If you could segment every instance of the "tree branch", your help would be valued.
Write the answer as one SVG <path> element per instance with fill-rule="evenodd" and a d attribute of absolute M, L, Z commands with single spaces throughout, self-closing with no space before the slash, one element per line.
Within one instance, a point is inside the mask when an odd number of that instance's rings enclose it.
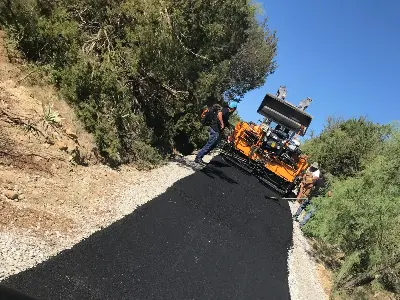
<path fill-rule="evenodd" d="M 146 75 L 149 78 L 160 85 L 160 86 L 175 97 L 180 93 L 183 94 L 187 95 L 190 93 L 187 91 L 182 91 L 176 90 L 164 83 L 156 79 L 154 75 L 146 71 L 142 68 L 143 71 Z"/>
<path fill-rule="evenodd" d="M 211 62 L 213 62 L 212 60 L 206 57 L 201 55 L 194 52 L 186 46 L 185 45 L 182 40 L 181 40 L 177 34 L 174 34 L 175 36 L 178 40 L 181 45 L 185 50 L 189 52 L 195 56 Z M 171 32 L 174 33 L 173 27 L 171 21 L 169 14 L 167 10 L 167 8 L 165 8 L 165 12 L 166 18 L 168 24 L 171 29 Z"/>

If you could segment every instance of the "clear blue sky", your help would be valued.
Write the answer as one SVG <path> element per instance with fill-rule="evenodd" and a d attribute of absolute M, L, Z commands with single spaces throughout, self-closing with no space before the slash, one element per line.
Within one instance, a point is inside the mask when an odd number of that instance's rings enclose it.
<path fill-rule="evenodd" d="M 318 0 L 288 0 L 284 1 L 274 0 L 258 0 L 269 20 L 269 27 L 277 30 L 278 42 L 277 71 L 268 77 L 265 85 L 261 88 L 249 92 L 237 107 L 242 119 L 256 121 L 261 118 L 256 111 L 263 97 L 267 92 L 275 94 L 281 84 L 287 86 L 287 101 L 297 104 L 302 99 L 308 96 L 313 99 L 313 103 L 307 110 L 314 118 L 311 128 L 318 132 L 322 129 L 326 119 L 329 115 L 347 117 L 366 116 L 374 122 L 385 123 L 400 119 L 400 0 L 332 0 L 328 1 Z"/>

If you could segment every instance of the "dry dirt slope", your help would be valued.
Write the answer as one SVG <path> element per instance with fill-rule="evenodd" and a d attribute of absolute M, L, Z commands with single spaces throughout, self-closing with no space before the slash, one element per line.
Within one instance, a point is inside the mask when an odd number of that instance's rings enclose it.
<path fill-rule="evenodd" d="M 91 136 L 84 131 L 80 125 L 74 118 L 73 110 L 63 101 L 59 100 L 55 91 L 51 86 L 41 84 L 35 72 L 28 72 L 23 64 L 10 64 L 7 58 L 3 40 L 3 33 L 0 37 L 0 173 L 1 196 L 0 228 L 11 227 L 25 231 L 43 232 L 62 229 L 64 231 L 73 226 L 74 220 L 65 214 L 59 215 L 56 209 L 65 205 L 75 207 L 82 205 L 81 200 L 97 192 L 91 189 L 91 182 L 97 182 L 109 174 L 104 174 L 105 170 L 99 166 L 92 166 L 88 168 L 74 165 L 74 159 L 80 163 L 87 163 L 91 164 L 96 163 Z"/>
<path fill-rule="evenodd" d="M 53 87 L 43 83 L 37 72 L 33 72 L 20 62 L 9 63 L 4 43 L 4 33 L 0 31 L 0 262 L 0 281 L 9 275 L 30 267 L 65 248 L 71 246 L 84 237 L 134 210 L 136 206 L 155 197 L 175 181 L 193 172 L 190 168 L 180 168 L 176 163 L 148 172 L 139 172 L 135 168 L 126 166 L 117 171 L 98 163 L 93 139 L 76 119 L 72 109 L 57 94 Z"/>

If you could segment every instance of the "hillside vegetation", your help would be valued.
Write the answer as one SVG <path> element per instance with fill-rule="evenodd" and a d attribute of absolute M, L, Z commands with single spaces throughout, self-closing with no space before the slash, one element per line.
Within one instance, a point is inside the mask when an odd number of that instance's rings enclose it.
<path fill-rule="evenodd" d="M 321 254 L 336 272 L 335 283 L 336 290 L 345 295 L 346 300 L 352 295 L 355 299 L 361 299 L 373 291 L 386 290 L 396 294 L 400 294 L 400 150 L 400 132 L 397 126 L 377 125 L 364 118 L 346 120 L 330 119 L 320 135 L 307 141 L 302 149 L 310 155 L 312 160 L 317 160 L 326 172 L 328 180 L 328 188 L 333 191 L 332 197 L 319 197 L 312 200 L 318 211 L 305 228 L 305 233 L 322 242 Z"/>
<path fill-rule="evenodd" d="M 189 151 L 203 142 L 206 135 L 199 121 L 199 110 L 209 102 L 228 100 L 239 101 L 246 92 L 262 85 L 268 75 L 274 72 L 277 41 L 275 33 L 270 31 L 265 20 L 261 23 L 257 21 L 257 8 L 250 1 L 232 0 L 223 1 L 207 0 L 143 0 L 139 1 L 127 0 L 5 0 L 0 2 L 0 24 L 7 32 L 12 45 L 9 49 L 12 57 L 12 48 L 22 52 L 26 59 L 39 65 L 50 74 L 63 96 L 72 103 L 88 131 L 94 134 L 99 150 L 110 164 L 141 162 L 155 164 L 172 149 L 185 147 Z"/>

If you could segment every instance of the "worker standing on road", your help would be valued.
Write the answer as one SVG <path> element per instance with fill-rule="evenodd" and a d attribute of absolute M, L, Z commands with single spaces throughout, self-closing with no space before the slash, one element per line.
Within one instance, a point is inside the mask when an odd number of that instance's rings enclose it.
<path fill-rule="evenodd" d="M 222 139 L 223 137 L 226 141 L 232 132 L 232 127 L 229 121 L 229 118 L 232 113 L 237 110 L 237 102 L 232 102 L 228 105 L 224 105 L 221 112 L 222 112 L 222 117 L 224 125 L 224 129 L 222 131 Z"/>
<path fill-rule="evenodd" d="M 204 164 L 203 157 L 211 151 L 215 147 L 219 140 L 222 132 L 223 134 L 226 127 L 229 126 L 229 118 L 230 114 L 236 110 L 237 106 L 237 102 L 231 102 L 228 106 L 221 109 L 219 105 L 214 105 L 212 109 L 208 112 L 209 124 L 209 137 L 208 141 L 204 147 L 200 150 L 196 156 L 195 161 L 196 163 L 200 163 Z"/>
<path fill-rule="evenodd" d="M 303 176 L 302 181 L 300 184 L 300 188 L 299 192 L 297 196 L 297 201 L 299 202 L 303 202 L 299 199 L 307 198 L 309 195 L 315 183 L 320 177 L 320 173 L 319 166 L 317 162 L 314 162 L 307 170 L 305 174 Z"/>

